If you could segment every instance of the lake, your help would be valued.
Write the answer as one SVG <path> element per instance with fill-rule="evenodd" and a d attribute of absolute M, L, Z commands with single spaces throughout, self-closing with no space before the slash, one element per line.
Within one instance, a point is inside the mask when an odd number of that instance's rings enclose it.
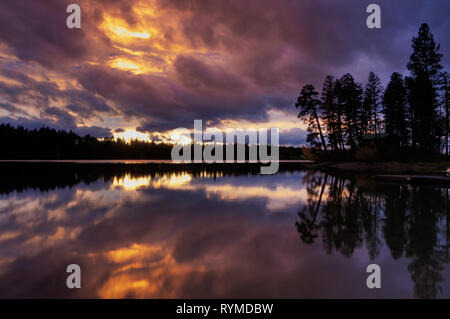
<path fill-rule="evenodd" d="M 107 163 L 0 163 L 0 298 L 308 298 L 450 298 L 450 269 L 449 265 L 450 233 L 450 191 L 448 187 L 435 185 L 407 185 L 374 181 L 369 175 L 303 169 L 299 164 L 282 167 L 277 175 L 257 175 L 258 170 L 232 167 L 172 165 L 165 163 L 137 164 Z M 66 266 L 77 263 L 81 268 L 82 289 L 68 289 L 66 285 Z M 368 289 L 366 268 L 370 263 L 381 266 L 381 289 Z"/>

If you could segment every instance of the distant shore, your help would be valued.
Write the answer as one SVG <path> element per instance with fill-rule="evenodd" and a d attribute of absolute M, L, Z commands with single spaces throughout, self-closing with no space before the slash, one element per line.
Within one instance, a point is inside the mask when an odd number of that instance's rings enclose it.
<path fill-rule="evenodd" d="M 382 174 L 398 174 L 421 175 L 445 175 L 450 166 L 450 161 L 424 162 L 413 162 L 409 163 L 392 161 L 382 162 L 332 161 L 326 162 L 306 160 L 279 160 L 280 168 L 287 169 L 326 169 L 353 172 L 353 173 Z M 103 165 L 139 165 L 161 169 L 166 169 L 203 170 L 201 169 L 214 170 L 219 169 L 229 171 L 238 170 L 251 171 L 260 166 L 265 164 L 259 163 L 250 163 L 247 161 L 244 163 L 193 163 L 176 163 L 171 160 L 151 159 L 101 159 L 93 160 L 67 159 L 63 160 L 59 159 L 51 160 L 0 160 L 0 167 L 7 165 L 33 164 L 38 165 L 67 164 L 77 165 L 88 164 L 100 166 Z"/>

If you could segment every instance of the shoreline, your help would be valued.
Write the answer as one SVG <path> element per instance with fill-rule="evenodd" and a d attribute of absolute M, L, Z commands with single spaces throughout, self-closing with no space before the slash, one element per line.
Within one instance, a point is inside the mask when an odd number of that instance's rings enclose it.
<path fill-rule="evenodd" d="M 372 163 L 364 162 L 319 162 L 309 165 L 305 165 L 306 168 L 317 169 L 333 169 L 342 171 L 361 172 L 379 174 L 403 174 L 408 175 L 412 174 L 417 175 L 446 175 L 447 169 L 450 168 L 450 161 L 444 161 L 440 162 L 419 162 L 413 163 L 391 162 L 376 162 Z"/>
<path fill-rule="evenodd" d="M 448 168 L 450 170 L 450 161 L 408 163 L 391 161 L 387 162 L 353 162 L 345 161 L 341 162 L 335 161 L 331 162 L 316 162 L 309 160 L 277 160 L 281 167 L 291 169 L 319 169 L 334 170 L 343 172 L 362 173 L 374 175 L 419 175 L 442 176 L 446 177 Z M 6 159 L 0 161 L 0 166 L 17 164 L 42 165 L 60 164 L 73 165 L 91 164 L 92 165 L 128 165 L 149 166 L 161 168 L 165 168 L 174 167 L 188 169 L 216 169 L 225 168 L 228 170 L 238 169 L 239 170 L 252 169 L 258 166 L 267 165 L 267 163 L 258 162 L 254 163 L 247 161 L 243 163 L 236 162 L 230 163 L 197 163 L 193 162 L 189 163 L 177 163 L 171 160 L 152 159 L 154 160 L 144 159 L 63 159 L 50 160 L 46 159 L 42 160 L 24 159 L 14 160 Z"/>

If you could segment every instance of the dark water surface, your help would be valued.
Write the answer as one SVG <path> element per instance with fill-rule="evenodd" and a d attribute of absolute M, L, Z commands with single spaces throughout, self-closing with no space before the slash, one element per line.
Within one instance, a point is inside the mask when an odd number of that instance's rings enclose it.
<path fill-rule="evenodd" d="M 0 163 L 0 298 L 20 297 L 101 298 L 319 298 L 437 298 L 450 297 L 449 245 L 450 241 L 450 190 L 441 186 L 416 186 L 375 182 L 368 176 L 305 170 L 285 169 L 277 175 L 262 176 L 243 170 L 167 168 L 156 165 L 78 164 Z M 66 287 L 66 266 L 74 263 L 80 265 L 82 272 L 82 288 L 71 290 Z M 373 263 L 381 265 L 382 288 L 370 290 L 366 285 L 366 266 Z"/>

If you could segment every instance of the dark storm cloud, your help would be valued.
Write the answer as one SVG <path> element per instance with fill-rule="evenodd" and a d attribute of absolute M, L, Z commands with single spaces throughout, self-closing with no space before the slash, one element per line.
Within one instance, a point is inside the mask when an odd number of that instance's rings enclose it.
<path fill-rule="evenodd" d="M 450 12 L 448 1 L 436 1 L 432 3 L 421 1 L 378 1 L 382 9 L 382 30 L 369 30 L 365 24 L 367 16 L 366 6 L 374 1 L 346 1 L 334 2 L 326 0 L 310 1 L 252 1 L 200 1 L 162 0 L 159 5 L 180 12 L 183 31 L 194 47 L 206 45 L 210 50 L 229 53 L 231 60 L 225 68 L 214 68 L 195 57 L 179 56 L 174 65 L 178 79 L 191 96 L 181 95 L 185 107 L 200 118 L 207 119 L 214 113 L 217 118 L 226 117 L 253 119 L 266 111 L 269 98 L 276 102 L 270 107 L 281 108 L 292 107 L 297 92 L 301 86 L 310 82 L 320 87 L 326 74 L 340 76 L 347 71 L 353 73 L 359 81 L 365 82 L 369 71 L 379 72 L 383 79 L 387 79 L 392 71 L 404 71 L 411 51 L 410 44 L 421 23 L 426 22 L 430 24 L 438 42 L 443 42 L 450 28 L 444 12 Z M 445 42 L 441 50 L 450 57 L 449 44 Z M 162 129 L 161 125 L 146 125 L 150 128 Z M 239 108 L 238 112 L 233 112 L 233 108 Z M 247 97 L 242 100 L 242 92 Z"/>
<path fill-rule="evenodd" d="M 23 114 L 29 116 L 23 117 L 21 116 L 13 118 L 9 116 L 7 117 L 0 117 L 0 123 L 8 123 L 15 127 L 20 126 L 30 129 L 38 129 L 42 127 L 47 127 L 59 130 L 73 131 L 83 136 L 88 134 L 99 138 L 111 136 L 111 130 L 107 128 L 95 126 L 91 126 L 77 125 L 77 118 L 73 116 L 63 109 L 58 107 L 51 106 L 43 108 L 38 117 L 31 117 L 27 114 Z M 0 104 L 0 108 L 6 109 L 9 112 L 17 114 L 17 113 L 22 114 L 14 106 L 7 104 Z M 70 105 L 66 108 L 70 109 Z"/>
<path fill-rule="evenodd" d="M 26 114 L 27 113 L 11 104 L 7 103 L 0 103 L 0 109 L 2 109 L 9 112 L 10 113 L 12 113 L 26 115 Z"/>
<path fill-rule="evenodd" d="M 44 65 L 51 66 L 61 65 L 62 62 L 72 60 L 81 59 L 85 54 L 87 50 L 84 42 L 85 38 L 85 31 L 75 32 L 65 27 L 66 19 L 66 7 L 72 1 L 60 0 L 17 0 L 13 1 L 0 1 L 0 40 L 8 45 L 16 56 L 23 61 L 36 61 Z"/>
<path fill-rule="evenodd" d="M 12 68 L 2 64 L 1 75 L 18 83 L 18 84 L 7 83 L 5 82 L 0 82 L 0 92 L 3 98 L 12 103 L 27 103 L 32 99 L 35 107 L 40 107 L 48 105 L 51 98 L 59 96 L 60 92 L 56 84 L 46 81 L 42 81 L 40 82 L 35 80 L 21 71 L 17 67 Z"/>
<path fill-rule="evenodd" d="M 71 101 L 88 105 L 93 111 L 106 112 L 112 112 L 111 108 L 104 100 L 89 93 L 90 92 L 75 90 L 65 90 L 62 94 L 70 101 Z"/>
<path fill-rule="evenodd" d="M 154 112 L 163 114 L 169 111 L 160 107 L 171 103 L 176 104 L 172 97 L 171 87 L 167 85 L 165 80 L 156 76 L 151 76 L 135 75 L 131 73 L 118 70 L 113 70 L 101 67 L 95 67 L 87 66 L 77 73 L 76 76 L 80 84 L 87 90 L 109 99 L 113 100 L 120 104 L 125 114 L 130 115 L 141 115 L 147 112 L 150 114 Z"/>
<path fill-rule="evenodd" d="M 264 111 L 266 98 L 258 95 L 235 95 L 234 91 L 230 92 L 219 97 L 215 95 L 203 94 L 194 89 L 177 85 L 160 76 L 146 75 L 137 75 L 118 70 L 111 70 L 100 67 L 85 67 L 77 75 L 78 80 L 85 89 L 115 102 L 123 113 L 128 116 L 136 116 L 144 119 L 138 129 L 144 131 L 160 130 L 164 131 L 180 127 L 192 127 L 194 119 L 201 119 L 215 123 L 219 120 L 230 117 L 238 118 L 243 116 L 253 119 L 263 119 L 267 117 Z M 216 81 L 222 83 L 227 80 L 212 79 L 221 75 L 194 61 L 194 67 L 185 65 L 193 62 L 192 60 L 182 61 L 183 66 L 178 66 L 179 70 L 183 67 L 192 68 L 189 72 L 197 72 L 199 77 L 197 81 L 206 85 L 207 79 L 211 82 Z M 221 90 L 216 82 L 216 86 L 209 90 Z"/>
<path fill-rule="evenodd" d="M 230 94 L 230 93 L 238 95 L 243 93 L 246 88 L 246 83 L 240 78 L 238 74 L 234 74 L 222 67 L 217 67 L 213 68 L 208 66 L 198 59 L 191 57 L 180 55 L 177 58 L 174 64 L 175 70 L 181 81 L 185 86 L 191 89 L 207 95 L 216 96 L 220 97 L 221 93 Z"/>
<path fill-rule="evenodd" d="M 74 127 L 76 126 L 76 122 L 73 116 L 72 116 L 67 112 L 56 107 L 50 107 L 45 109 L 42 113 L 43 117 L 50 117 L 55 119 L 54 121 L 56 122 L 58 126 L 70 128 L 68 127 Z"/>
<path fill-rule="evenodd" d="M 101 127 L 95 126 L 83 126 L 75 128 L 75 132 L 82 136 L 89 135 L 93 136 L 98 138 L 111 137 L 111 130 L 108 128 Z"/>
<path fill-rule="evenodd" d="M 287 0 L 283 1 L 269 0 L 261 1 L 257 0 L 241 1 L 236 0 L 224 1 L 162 0 L 162 5 L 186 12 L 192 12 L 184 20 L 184 32 L 194 44 L 200 42 L 212 48 L 226 48 L 234 53 L 235 61 L 242 71 L 257 83 L 270 86 L 277 85 L 281 82 L 296 82 L 315 81 L 322 78 L 325 74 L 347 65 L 351 65 L 360 54 L 368 55 L 374 68 L 386 63 L 390 67 L 403 68 L 407 61 L 410 49 L 410 38 L 417 30 L 421 23 L 428 22 L 442 42 L 449 29 L 446 12 L 450 12 L 449 2 L 444 0 L 429 2 L 416 0 L 410 1 L 376 1 L 382 8 L 382 30 L 371 30 L 366 27 L 366 6 L 374 1 L 333 1 L 325 0 L 305 1 Z M 230 32 L 223 32 L 224 27 Z"/>
<path fill-rule="evenodd" d="M 307 135 L 307 131 L 303 129 L 299 128 L 296 128 L 285 131 L 281 131 L 280 134 L 280 139 L 279 141 L 280 145 L 293 145 L 291 146 L 307 145 L 306 139 Z"/>
<path fill-rule="evenodd" d="M 12 83 L 0 82 L 0 91 L 2 98 L 8 102 L 3 104 L 2 108 L 14 115 L 25 115 L 29 114 L 21 107 L 31 108 L 41 113 L 42 119 L 45 120 L 46 116 L 55 115 L 56 111 L 60 115 L 70 111 L 78 115 L 78 122 L 83 122 L 83 119 L 97 118 L 100 113 L 112 115 L 118 114 L 102 97 L 99 97 L 86 90 L 70 89 L 60 89 L 57 84 L 45 79 L 38 81 L 27 75 L 17 67 L 9 67 L 3 63 L 0 75 L 17 83 Z M 58 100 L 68 104 L 62 108 L 49 108 L 53 102 Z M 69 115 L 71 120 L 71 125 L 74 125 L 75 119 Z M 52 110 L 49 114 L 48 110 Z"/>

